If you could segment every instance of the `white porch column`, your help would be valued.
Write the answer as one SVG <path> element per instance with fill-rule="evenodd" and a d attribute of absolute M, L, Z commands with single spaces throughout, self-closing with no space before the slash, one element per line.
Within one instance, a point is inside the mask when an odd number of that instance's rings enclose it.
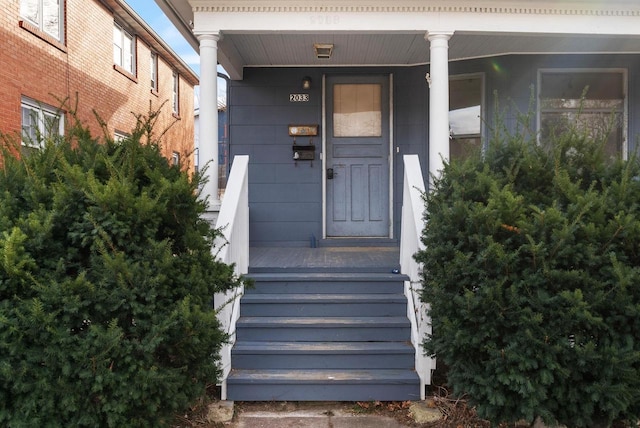
<path fill-rule="evenodd" d="M 202 190 L 202 198 L 208 198 L 209 205 L 207 212 L 212 214 L 218 212 L 220 208 L 220 201 L 218 195 L 218 132 L 217 71 L 217 61 L 219 34 L 198 34 L 200 53 L 200 88 L 199 111 L 199 168 L 206 168 L 208 179 Z M 210 219 L 215 222 L 215 218 Z"/>
<path fill-rule="evenodd" d="M 429 180 L 432 184 L 432 177 L 439 177 L 444 167 L 443 161 L 449 161 L 449 140 L 450 136 L 449 123 L 449 82 L 448 59 L 448 42 L 454 32 L 428 32 L 425 37 L 430 43 L 430 71 L 427 77 L 430 90 L 429 95 Z"/>

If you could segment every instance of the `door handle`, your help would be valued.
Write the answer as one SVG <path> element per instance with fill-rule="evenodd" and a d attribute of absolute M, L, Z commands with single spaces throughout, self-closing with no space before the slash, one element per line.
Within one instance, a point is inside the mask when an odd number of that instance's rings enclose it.
<path fill-rule="evenodd" d="M 328 181 L 329 180 L 333 179 L 336 174 L 335 175 L 334 170 L 333 168 L 329 168 L 328 167 L 326 175 Z"/>

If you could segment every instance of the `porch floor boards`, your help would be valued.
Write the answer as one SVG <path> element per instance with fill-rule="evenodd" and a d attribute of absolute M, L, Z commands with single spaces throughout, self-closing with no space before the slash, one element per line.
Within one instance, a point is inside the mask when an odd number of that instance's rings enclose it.
<path fill-rule="evenodd" d="M 363 270 L 383 270 L 387 272 L 398 267 L 399 263 L 399 248 L 395 246 L 357 246 L 352 247 L 321 247 L 315 248 L 293 247 L 250 247 L 249 262 L 250 271 L 254 271 L 266 269 L 313 269 L 324 268 L 336 271 Z"/>

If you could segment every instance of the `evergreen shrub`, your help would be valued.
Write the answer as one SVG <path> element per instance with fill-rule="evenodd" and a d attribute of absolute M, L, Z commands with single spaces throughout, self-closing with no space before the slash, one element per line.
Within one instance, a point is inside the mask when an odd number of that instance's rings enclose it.
<path fill-rule="evenodd" d="M 207 205 L 197 197 L 201 176 L 193 176 L 172 165 L 161 155 L 159 142 L 148 141 L 153 134 L 150 127 L 157 114 L 139 118 L 131 137 L 119 142 L 94 138 L 79 123 L 64 137 L 46 138 L 43 148 L 19 160 L 5 152 L 0 177 L 0 427 L 153 427 L 169 425 L 175 415 L 204 394 L 206 385 L 215 383 L 219 374 L 218 353 L 225 338 L 212 307 L 212 294 L 237 286 L 242 279 L 234 276 L 233 267 L 216 261 L 211 250 L 216 232 L 200 217 Z"/>
<path fill-rule="evenodd" d="M 607 159 L 604 153 L 604 140 L 569 127 L 544 146 L 520 131 L 509 133 L 499 126 L 487 148 L 463 161 L 448 163 L 430 193 L 425 195 L 426 225 L 421 237 L 425 249 L 414 256 L 423 264 L 423 301 L 429 304 L 433 330 L 425 342 L 425 350 L 447 366 L 448 384 L 457 395 L 465 395 L 476 407 L 479 415 L 495 423 L 541 418 L 547 422 L 558 421 L 571 427 L 604 426 L 616 420 L 633 419 L 640 414 L 640 169 L 636 157 L 627 161 Z"/>

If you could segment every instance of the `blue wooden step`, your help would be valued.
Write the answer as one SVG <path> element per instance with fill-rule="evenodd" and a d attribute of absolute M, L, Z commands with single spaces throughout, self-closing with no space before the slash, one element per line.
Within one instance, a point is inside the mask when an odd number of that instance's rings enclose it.
<path fill-rule="evenodd" d="M 298 317 L 343 317 L 355 314 L 359 316 L 375 316 L 379 317 L 392 316 L 402 316 L 406 314 L 406 297 L 402 294 L 305 294 L 255 293 L 244 296 L 242 302 L 242 315 L 248 317 L 283 316 Z"/>
<path fill-rule="evenodd" d="M 255 287 L 246 289 L 246 294 L 263 293 L 277 293 L 281 294 L 290 293 L 303 294 L 308 293 L 313 294 L 320 293 L 338 294 L 343 293 L 347 294 L 362 293 L 370 294 L 403 293 L 404 281 L 408 280 L 407 275 L 387 273 L 380 274 L 372 273 L 303 273 L 297 272 L 282 274 L 273 273 L 251 274 L 246 276 L 255 280 Z"/>
<path fill-rule="evenodd" d="M 232 351 L 233 367 L 237 369 L 372 369 L 414 369 L 415 351 L 412 345 L 406 342 L 278 342 L 244 341 L 236 344 Z"/>
<path fill-rule="evenodd" d="M 274 341 L 395 341 L 401 338 L 409 338 L 410 332 L 410 323 L 406 317 L 241 317 L 238 321 L 236 327 L 236 340 L 241 341 L 269 340 Z"/>
<path fill-rule="evenodd" d="M 242 401 L 268 401 L 272 400 L 315 401 L 331 400 L 346 401 L 380 401 L 412 400 L 420 398 L 420 382 L 415 370 L 415 350 L 410 343 L 410 325 L 407 315 L 407 302 L 403 292 L 407 276 L 388 272 L 335 272 L 324 269 L 312 270 L 250 273 L 249 277 L 255 281 L 255 287 L 246 289 L 240 301 L 240 312 L 231 359 L 232 372 L 227 379 L 227 399 Z"/>
<path fill-rule="evenodd" d="M 337 370 L 233 370 L 228 379 L 228 399 L 242 401 L 388 401 L 420 400 L 419 379 L 414 370 Z"/>

